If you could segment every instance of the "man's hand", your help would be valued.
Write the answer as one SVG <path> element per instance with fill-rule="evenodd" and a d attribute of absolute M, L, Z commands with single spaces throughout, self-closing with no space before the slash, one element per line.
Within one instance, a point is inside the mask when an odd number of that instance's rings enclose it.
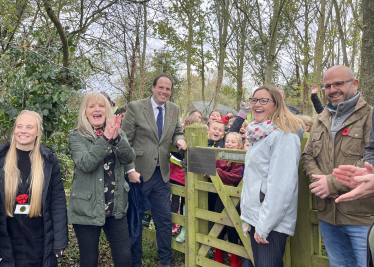
<path fill-rule="evenodd" d="M 318 93 L 318 87 L 319 86 L 315 85 L 311 88 L 311 93 L 314 94 L 314 93 Z"/>
<path fill-rule="evenodd" d="M 262 238 L 256 233 L 258 232 L 255 232 L 254 237 L 255 241 L 260 244 L 269 244 L 269 240 L 268 242 L 266 238 Z"/>
<path fill-rule="evenodd" d="M 366 166 L 364 168 L 360 168 L 355 166 L 347 165 L 341 165 L 337 168 L 334 169 L 332 174 L 336 177 L 337 181 L 353 189 L 357 187 L 360 183 L 357 182 L 354 178 L 354 177 L 359 176 L 363 176 L 369 174 L 373 174 L 374 170 L 373 166 L 366 162 L 365 162 L 364 166 Z"/>
<path fill-rule="evenodd" d="M 178 148 L 178 149 L 185 150 L 187 149 L 187 144 L 184 140 L 180 139 L 182 140 L 178 140 L 176 144 Z"/>
<path fill-rule="evenodd" d="M 140 177 L 140 173 L 136 172 L 137 171 L 133 171 L 129 173 L 128 172 L 128 177 L 130 182 L 133 183 L 141 183 Z"/>
<path fill-rule="evenodd" d="M 374 175 L 373 173 L 362 176 L 357 176 L 353 179 L 357 182 L 358 186 L 356 188 L 351 191 L 340 196 L 335 200 L 336 203 L 355 200 L 369 197 L 374 196 Z"/>
<path fill-rule="evenodd" d="M 320 180 L 313 183 L 308 187 L 311 189 L 311 192 L 322 199 L 323 199 L 327 198 L 330 194 L 328 187 L 326 175 L 313 175 L 311 176 Z"/>

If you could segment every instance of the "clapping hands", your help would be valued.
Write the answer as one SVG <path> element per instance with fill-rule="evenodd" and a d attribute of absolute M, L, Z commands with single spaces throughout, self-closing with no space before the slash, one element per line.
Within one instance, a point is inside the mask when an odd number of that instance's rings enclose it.
<path fill-rule="evenodd" d="M 121 116 L 119 115 L 113 115 L 111 119 L 107 120 L 105 129 L 104 134 L 107 139 L 111 140 L 117 138 L 117 136 L 118 136 L 121 124 Z"/>

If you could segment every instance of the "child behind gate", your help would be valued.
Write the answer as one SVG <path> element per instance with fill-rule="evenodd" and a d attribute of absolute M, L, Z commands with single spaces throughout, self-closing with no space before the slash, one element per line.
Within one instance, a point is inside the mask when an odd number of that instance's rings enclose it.
<path fill-rule="evenodd" d="M 224 185 L 237 186 L 242 179 L 242 171 L 243 165 L 240 163 L 233 162 L 221 160 L 216 160 L 216 167 L 217 173 L 220 177 Z M 232 133 L 227 134 L 225 141 L 225 148 L 230 149 L 241 149 L 243 145 L 241 135 L 235 132 L 230 132 Z M 238 244 L 239 237 L 235 229 L 235 228 L 226 226 L 218 237 L 219 239 L 223 239 L 226 233 L 228 234 L 228 241 L 234 244 Z M 239 256 L 231 253 L 228 253 L 231 263 L 230 267 L 241 267 L 241 262 Z M 218 262 L 223 263 L 223 254 L 221 250 L 213 248 L 213 252 L 214 260 Z M 217 197 L 214 208 L 214 212 L 221 213 L 225 207 L 224 206 L 221 199 Z"/>

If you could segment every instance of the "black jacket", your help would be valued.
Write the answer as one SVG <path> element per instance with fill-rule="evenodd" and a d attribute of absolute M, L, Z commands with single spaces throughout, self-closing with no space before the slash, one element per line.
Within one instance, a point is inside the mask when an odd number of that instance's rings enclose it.
<path fill-rule="evenodd" d="M 324 109 L 324 107 L 317 94 L 318 93 L 312 93 L 311 95 L 311 99 L 314 107 L 317 113 L 320 114 Z"/>
<path fill-rule="evenodd" d="M 40 150 L 44 160 L 44 182 L 42 196 L 42 207 L 44 226 L 44 244 L 43 267 L 50 267 L 57 266 L 57 260 L 55 254 L 59 251 L 63 250 L 67 247 L 68 241 L 67 215 L 65 194 L 61 177 L 60 168 L 57 158 L 53 153 L 52 149 L 42 146 Z M 6 154 L 10 146 L 8 141 L 0 147 L 0 241 L 0 259 L 1 257 L 0 267 L 15 267 L 15 259 L 13 258 L 12 245 L 7 231 L 4 194 L 4 175 L 3 170 Z"/>

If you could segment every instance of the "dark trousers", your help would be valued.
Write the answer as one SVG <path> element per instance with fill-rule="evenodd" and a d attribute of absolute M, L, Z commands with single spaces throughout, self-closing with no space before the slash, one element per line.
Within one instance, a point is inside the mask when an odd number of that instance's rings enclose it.
<path fill-rule="evenodd" d="M 74 230 L 78 241 L 80 253 L 80 267 L 94 267 L 98 266 L 98 252 L 99 254 L 98 246 L 102 227 L 109 242 L 114 265 L 119 267 L 126 266 L 131 266 L 131 260 L 130 243 L 127 219 L 126 215 L 120 219 L 116 219 L 112 216 L 106 218 L 104 226 L 81 225 L 73 224 Z"/>
<path fill-rule="evenodd" d="M 180 214 L 180 215 L 184 215 L 183 212 L 183 207 L 185 203 L 185 198 L 183 197 L 178 196 L 180 195 L 174 195 L 173 193 L 171 200 L 171 212 L 176 213 L 178 210 L 179 208 Z M 181 186 L 186 186 L 176 181 L 170 180 L 170 183 L 173 184 Z"/>
<path fill-rule="evenodd" d="M 286 243 L 288 235 L 283 233 L 280 233 L 275 231 L 271 231 L 266 239 L 269 241 L 269 244 L 260 244 L 255 241 L 254 236 L 255 231 L 255 227 L 251 226 L 250 234 L 251 240 L 252 249 L 255 263 L 255 266 L 266 267 L 283 267 L 283 257 L 285 250 Z"/>
<path fill-rule="evenodd" d="M 226 233 L 228 234 L 228 240 L 229 242 L 234 244 L 238 244 L 239 236 L 235 228 L 234 227 L 226 226 L 225 226 L 218 237 L 218 239 L 223 239 Z M 218 195 L 217 193 L 216 203 L 215 204 L 214 212 L 221 213 L 225 207 L 224 206 L 222 201 Z M 237 210 L 240 215 L 240 210 L 239 206 L 241 205 L 238 205 Z"/>
<path fill-rule="evenodd" d="M 172 238 L 172 227 L 170 209 L 170 181 L 166 183 L 163 181 L 160 169 L 157 167 L 151 178 L 146 182 L 143 183 L 143 192 L 145 196 L 149 198 L 152 208 L 151 207 L 152 216 L 156 229 L 156 233 L 157 243 L 159 248 L 158 255 L 161 263 L 165 265 L 170 265 L 172 256 L 171 242 Z M 138 267 L 142 266 L 141 260 L 143 255 L 142 250 L 142 235 L 140 235 L 131 249 L 132 257 L 132 267 Z"/>

